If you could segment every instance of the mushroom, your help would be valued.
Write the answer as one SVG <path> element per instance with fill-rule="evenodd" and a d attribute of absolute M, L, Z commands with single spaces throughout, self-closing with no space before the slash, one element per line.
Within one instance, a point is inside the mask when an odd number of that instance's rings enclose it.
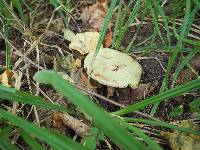
<path fill-rule="evenodd" d="M 76 50 L 82 54 L 82 55 L 87 54 L 91 52 L 96 50 L 97 45 L 99 37 L 99 33 L 97 32 L 85 32 L 83 33 L 78 33 L 71 39 L 71 43 L 69 44 L 69 48 L 75 50 Z"/>
<path fill-rule="evenodd" d="M 124 53 L 108 48 L 101 48 L 98 53 L 98 54 L 95 59 L 93 65 L 92 64 L 91 78 L 97 81 L 101 84 L 113 87 L 125 88 L 129 86 L 134 89 L 137 88 L 141 77 L 142 71 L 141 65 L 130 56 Z M 86 57 L 84 61 L 84 67 L 86 70 L 88 75 L 90 69 L 91 63 L 95 53 L 94 51 L 89 53 Z"/>

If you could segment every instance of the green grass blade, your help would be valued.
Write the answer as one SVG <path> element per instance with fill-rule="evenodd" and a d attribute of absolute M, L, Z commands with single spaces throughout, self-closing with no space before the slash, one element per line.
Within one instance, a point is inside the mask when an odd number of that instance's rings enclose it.
<path fill-rule="evenodd" d="M 178 76 L 181 71 L 185 66 L 196 54 L 200 52 L 199 48 L 198 48 L 196 49 L 195 49 L 188 54 L 178 66 L 173 76 L 172 82 L 172 86 L 174 86 L 175 83 Z"/>
<path fill-rule="evenodd" d="M 144 142 L 146 142 L 149 146 L 149 148 L 150 146 L 152 150 L 163 150 L 159 144 L 158 144 L 148 136 L 144 133 L 140 130 L 142 129 L 139 129 L 136 127 L 125 122 L 126 121 L 121 121 L 120 119 L 120 124 L 130 130 L 138 136 L 144 140 Z"/>
<path fill-rule="evenodd" d="M 186 0 L 186 8 L 185 12 L 184 21 L 182 26 L 180 35 L 178 41 L 178 42 L 171 57 L 170 58 L 169 63 L 168 61 L 167 71 L 165 77 L 166 82 L 167 84 L 169 80 L 169 76 L 171 72 L 171 71 L 176 59 L 179 52 L 182 47 L 182 42 L 184 38 L 187 34 L 187 32 L 185 32 L 189 29 L 187 29 L 190 16 L 191 1 L 190 0 Z"/>
<path fill-rule="evenodd" d="M 27 18 L 24 13 L 23 10 L 20 0 L 12 0 L 12 2 L 17 10 L 21 18 L 26 25 L 27 23 Z"/>
<path fill-rule="evenodd" d="M 10 12 L 9 14 L 9 10 L 5 7 L 4 3 L 6 3 L 4 1 L 0 1 L 0 14 L 2 18 L 12 19 L 10 18 L 12 18 Z"/>
<path fill-rule="evenodd" d="M 127 31 L 129 26 L 130 26 L 130 24 L 134 22 L 135 17 L 136 17 L 138 12 L 141 7 L 141 0 L 137 0 L 133 9 L 131 13 L 129 18 L 126 23 L 123 27 L 119 32 L 118 38 L 116 40 L 115 46 L 117 50 L 121 44 L 122 40 L 123 39 L 125 34 L 126 34 Z"/>
<path fill-rule="evenodd" d="M 2 138 L 2 140 L 0 137 L 0 149 L 5 150 L 19 150 L 19 148 L 11 143 L 10 139 L 6 138 Z"/>
<path fill-rule="evenodd" d="M 100 48 L 101 44 L 103 41 L 105 34 L 107 30 L 108 24 L 109 26 L 110 19 L 113 13 L 115 6 L 117 2 L 117 0 L 113 0 L 110 7 L 107 15 L 104 22 L 100 35 L 98 42 L 98 44 L 96 50 L 96 54 L 97 54 Z"/>
<path fill-rule="evenodd" d="M 44 128 L 40 128 L 35 125 L 34 125 L 23 119 L 14 115 L 9 112 L 6 111 L 2 109 L 0 109 L 0 112 L 3 118 L 6 119 L 14 124 L 18 126 L 29 134 L 33 135 L 37 138 L 47 143 L 56 149 L 76 150 L 79 149 L 84 150 L 85 148 L 81 145 L 75 142 L 69 138 L 59 135 L 56 134 Z"/>
<path fill-rule="evenodd" d="M 63 19 L 65 27 L 68 27 L 68 20 L 66 16 L 65 18 L 64 12 L 60 9 L 59 8 L 58 12 L 62 19 Z M 50 1 L 50 5 L 51 3 L 55 8 L 55 9 L 61 6 L 59 4 L 57 1 L 58 0 L 48 0 Z"/>
<path fill-rule="evenodd" d="M 200 113 L 200 98 L 198 98 L 194 100 L 190 103 L 189 102 L 190 109 L 192 112 L 196 112 Z"/>
<path fill-rule="evenodd" d="M 143 108 L 150 105 L 166 100 L 170 98 L 178 96 L 187 92 L 193 91 L 199 89 L 200 87 L 200 79 L 196 79 L 196 80 L 191 81 L 182 85 L 176 87 L 161 93 L 155 96 L 154 96 L 142 101 L 135 104 L 130 105 L 122 109 L 115 112 L 113 112 L 113 114 L 118 115 L 123 115 Z"/>
<path fill-rule="evenodd" d="M 127 16 L 130 9 L 131 5 L 133 2 L 134 1 L 130 1 L 126 7 L 124 12 L 123 13 L 121 18 L 120 19 L 118 27 L 119 25 L 118 29 L 119 28 L 117 36 L 118 36 L 119 32 L 124 29 L 122 28 L 125 26 L 126 20 L 126 18 L 129 16 Z M 113 47 L 116 47 L 116 39 L 115 42 L 115 46 Z"/>
<path fill-rule="evenodd" d="M 23 25 L 18 17 L 14 11 L 10 6 L 7 1 L 3 0 L 1 1 L 0 2 L 0 15 L 2 18 L 6 18 L 8 22 L 8 25 L 13 27 L 20 31 L 22 33 L 23 33 L 23 29 L 24 25 Z"/>
<path fill-rule="evenodd" d="M 100 133 L 98 128 L 94 127 L 93 126 L 90 130 L 89 134 L 87 134 L 89 135 L 85 137 L 83 142 L 85 147 L 89 150 L 96 150 L 97 145 L 97 141 L 98 143 L 100 138 L 101 134 L 100 136 L 101 133 Z M 100 139 L 103 140 L 105 139 Z"/>
<path fill-rule="evenodd" d="M 129 134 L 124 128 L 120 127 L 116 121 L 107 113 L 102 109 L 96 105 L 93 101 L 81 93 L 67 81 L 63 79 L 60 75 L 53 71 L 40 71 L 35 74 L 33 78 L 40 83 L 50 84 L 54 86 L 54 88 L 60 92 L 82 111 L 86 113 L 87 115 L 91 117 L 96 127 L 97 127 L 103 131 L 105 135 L 107 135 L 112 141 L 121 146 L 121 148 L 127 149 L 131 149 L 134 147 L 137 149 L 145 150 L 146 149 L 143 144 L 142 144 Z"/>
<path fill-rule="evenodd" d="M 152 5 L 152 2 L 149 0 L 147 0 L 147 3 L 149 7 L 150 13 L 153 18 L 154 26 L 155 27 L 154 30 L 154 38 L 153 38 L 154 40 L 157 34 L 158 34 L 163 44 L 166 45 L 165 41 L 162 36 L 159 26 L 158 21 L 158 16 L 156 16 L 155 11 Z"/>
<path fill-rule="evenodd" d="M 69 20 L 68 16 L 71 10 L 71 0 L 67 0 L 66 2 L 66 6 L 64 5 L 63 4 L 60 0 L 49 0 L 50 4 L 51 4 L 56 8 L 60 7 L 62 8 L 58 10 L 59 14 L 62 18 L 64 22 L 65 27 L 68 27 L 68 18 Z"/>
<path fill-rule="evenodd" d="M 33 150 L 46 150 L 39 144 L 38 143 L 33 137 L 32 137 L 24 131 L 21 131 L 20 134 L 21 138 L 22 137 L 27 144 L 28 142 L 28 146 L 29 144 L 31 148 Z"/>
<path fill-rule="evenodd" d="M 66 5 L 63 4 L 62 1 L 58 0 L 49 0 L 51 4 L 53 4 L 55 7 L 56 8 L 61 6 L 63 10 L 67 12 L 68 13 L 70 13 L 71 9 L 71 0 L 66 0 Z"/>
<path fill-rule="evenodd" d="M 42 108 L 55 110 L 60 111 L 68 112 L 66 111 L 68 111 L 64 106 L 53 104 L 46 102 L 45 101 L 45 100 L 37 96 L 34 96 L 24 92 L 18 91 L 12 88 L 5 87 L 0 85 L 0 97 L 1 99 L 5 99 L 11 101 L 16 101 L 22 103 L 28 104 L 30 105 L 34 105 Z"/>
<path fill-rule="evenodd" d="M 187 39 L 184 39 L 183 41 L 191 45 L 200 47 L 200 42 L 198 41 L 191 40 Z"/>
<path fill-rule="evenodd" d="M 32 12 L 33 10 L 31 7 L 31 5 L 30 7 L 26 0 L 22 0 L 22 4 L 23 2 L 24 6 L 27 6 L 25 7 L 29 10 L 28 11 Z"/>
<path fill-rule="evenodd" d="M 9 125 L 8 126 L 1 130 L 0 128 L 0 138 L 4 138 L 7 137 L 8 138 L 9 137 L 12 130 L 13 130 L 13 126 Z"/>
<path fill-rule="evenodd" d="M 117 35 L 118 28 L 119 26 L 120 16 L 122 11 L 122 7 L 124 3 L 124 0 L 120 0 L 119 6 L 118 7 L 118 11 L 116 15 L 116 19 L 114 27 L 114 30 L 112 42 L 112 48 L 116 47 L 115 46 L 115 43 Z"/>
<path fill-rule="evenodd" d="M 131 48 L 129 52 L 132 53 L 130 52 L 139 53 L 144 53 L 148 51 L 152 51 L 153 50 L 157 52 L 161 52 L 160 51 L 162 48 L 162 52 L 170 52 L 172 51 L 170 50 L 175 48 L 175 46 L 171 46 L 171 47 L 163 45 L 152 45 L 148 46 L 142 46 L 133 48 L 133 49 Z M 189 48 L 183 47 L 181 50 L 181 52 L 189 52 L 193 50 L 193 48 Z M 192 41 L 197 43 L 195 43 L 197 47 L 198 43 L 200 45 L 198 41 Z"/>
<path fill-rule="evenodd" d="M 152 1 L 154 2 L 154 5 L 156 9 L 157 9 L 163 20 L 165 27 L 165 28 L 167 32 L 168 46 L 171 46 L 171 44 L 170 31 L 167 18 L 163 9 L 159 4 L 160 3 L 156 0 Z"/>
<path fill-rule="evenodd" d="M 192 25 L 193 21 L 194 20 L 196 16 L 195 16 L 198 10 L 198 8 L 196 5 L 190 14 L 190 17 L 188 21 L 188 27 L 186 32 L 189 33 L 191 25 Z M 187 37 L 184 37 L 183 40 L 183 42 L 185 42 L 192 45 L 197 46 L 199 46 L 200 45 L 199 42 L 194 41 L 193 43 L 193 40 L 188 40 Z M 178 41 L 179 39 L 179 37 L 176 29 L 175 20 L 171 23 L 173 23 L 173 28 L 174 34 L 176 37 Z"/>
<path fill-rule="evenodd" d="M 200 1 L 198 0 L 191 0 L 195 3 L 196 7 L 197 5 L 200 10 Z"/>
<path fill-rule="evenodd" d="M 10 47 L 8 43 L 9 36 L 8 29 L 9 31 L 8 26 L 7 18 L 3 18 L 3 31 L 5 39 L 6 53 L 6 70 L 9 70 L 10 68 L 10 55 L 11 55 L 10 51 Z"/>
<path fill-rule="evenodd" d="M 140 31 L 144 21 L 144 17 L 146 16 L 148 8 L 149 7 L 147 3 L 146 2 L 145 8 L 141 17 L 141 22 L 136 32 L 136 33 L 131 41 L 127 47 L 125 51 L 125 53 L 129 53 L 130 49 L 133 48 L 132 46 L 137 36 Z"/>
<path fill-rule="evenodd" d="M 150 115 L 153 116 L 155 114 L 160 103 L 159 101 L 158 103 L 154 104 L 151 110 Z M 167 86 L 166 84 L 166 80 L 164 77 L 164 81 L 163 79 L 162 83 L 159 93 L 161 93 L 165 91 Z"/>
<path fill-rule="evenodd" d="M 141 123 L 153 126 L 157 126 L 171 129 L 177 130 L 182 132 L 189 133 L 196 135 L 198 135 L 199 137 L 200 133 L 199 131 L 196 131 L 190 128 L 180 127 L 176 125 L 169 124 L 165 122 L 161 121 L 157 121 L 145 119 L 139 118 L 133 118 L 123 117 L 123 119 L 127 122 L 132 122 Z"/>
<path fill-rule="evenodd" d="M 194 20 L 195 20 L 196 15 L 199 9 L 196 5 L 190 13 L 190 16 L 188 22 L 188 26 L 186 30 L 186 33 L 188 33 L 190 32 L 190 29 Z M 187 37 L 187 34 L 183 37 L 182 41 L 184 41 L 184 38 Z"/>
<path fill-rule="evenodd" d="M 104 22 L 103 26 L 101 30 L 100 36 L 98 40 L 98 42 L 95 53 L 92 59 L 91 64 L 89 68 L 89 77 L 90 79 L 90 75 L 92 70 L 92 66 L 99 51 L 102 43 L 104 39 L 105 34 L 107 30 L 110 20 L 111 17 L 113 13 L 115 6 L 117 2 L 117 0 L 112 0 L 112 2 L 107 15 Z"/>
<path fill-rule="evenodd" d="M 119 36 L 120 31 L 122 31 L 126 21 L 125 20 L 127 16 L 132 3 L 134 2 L 132 1 L 130 1 L 126 7 L 124 12 L 123 13 L 121 18 L 120 19 L 118 27 L 118 31 L 116 32 L 116 36 L 114 37 L 115 39 L 114 40 L 114 44 L 113 48 L 114 48 L 118 49 L 116 47 L 117 43 L 117 41 L 116 43 L 117 38 L 121 38 Z"/>
<path fill-rule="evenodd" d="M 165 74 L 164 79 L 162 83 L 162 89 L 161 87 L 160 92 L 166 91 L 167 87 L 169 81 L 169 77 L 171 73 L 173 67 L 175 63 L 178 53 L 181 51 L 182 47 L 182 43 L 184 39 L 184 38 L 187 34 L 189 32 L 189 28 L 192 23 L 192 21 L 193 17 L 192 17 L 195 12 L 194 10 L 192 14 L 190 14 L 191 1 L 190 0 L 186 0 L 186 8 L 185 13 L 184 20 L 181 30 L 180 36 L 178 37 L 178 41 L 175 48 L 174 49 L 174 50 L 171 57 L 170 58 L 168 62 L 167 69 L 166 73 Z M 156 111 L 159 104 L 160 103 L 158 103 L 154 105 L 151 112 L 151 115 L 154 115 Z"/>

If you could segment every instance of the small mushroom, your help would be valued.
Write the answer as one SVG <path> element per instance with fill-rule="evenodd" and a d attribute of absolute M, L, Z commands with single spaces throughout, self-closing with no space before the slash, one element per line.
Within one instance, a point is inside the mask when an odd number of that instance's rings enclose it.
<path fill-rule="evenodd" d="M 132 87 L 133 89 L 137 88 L 141 77 L 142 71 L 140 64 L 127 54 L 108 48 L 101 48 L 98 53 L 92 66 L 91 78 L 95 80 L 104 85 L 115 87 L 124 88 L 128 86 Z M 89 72 L 92 60 L 95 53 L 96 52 L 90 52 L 86 57 L 84 61 L 84 67 L 87 71 L 87 75 Z"/>
<path fill-rule="evenodd" d="M 97 32 L 86 32 L 82 33 L 77 33 L 73 38 L 71 41 L 70 45 L 69 43 L 69 48 L 75 50 L 76 50 L 82 54 L 82 55 L 87 54 L 91 52 L 96 50 L 97 45 L 99 37 L 99 33 Z"/>

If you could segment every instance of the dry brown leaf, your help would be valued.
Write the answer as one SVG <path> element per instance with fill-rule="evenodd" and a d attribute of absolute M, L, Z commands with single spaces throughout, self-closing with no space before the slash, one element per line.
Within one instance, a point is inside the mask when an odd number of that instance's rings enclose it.
<path fill-rule="evenodd" d="M 56 32 L 56 33 L 61 31 L 62 30 L 64 25 L 63 20 L 62 18 L 58 18 L 54 20 L 52 20 L 50 28 L 50 30 Z"/>
<path fill-rule="evenodd" d="M 180 73 L 176 82 L 179 84 L 182 84 L 190 81 L 196 79 L 196 75 L 188 68 L 184 69 L 180 72 Z"/>
<path fill-rule="evenodd" d="M 100 6 L 98 7 L 106 12 L 107 12 L 108 8 L 108 0 L 97 0 L 97 2 L 96 3 Z"/>
<path fill-rule="evenodd" d="M 109 48 L 111 46 L 112 42 L 112 36 L 113 34 L 110 30 L 105 36 L 103 46 L 104 44 L 104 48 Z"/>
<path fill-rule="evenodd" d="M 194 57 L 190 62 L 193 68 L 194 67 L 196 69 L 200 69 L 200 55 L 198 55 Z"/>
<path fill-rule="evenodd" d="M 62 127 L 62 114 L 58 112 L 56 112 L 53 117 L 53 126 L 59 129 Z"/>
<path fill-rule="evenodd" d="M 136 89 L 133 91 L 134 96 L 135 94 L 135 99 L 140 100 L 147 98 L 155 89 L 157 85 L 155 84 L 156 85 L 146 84 L 140 84 L 140 86 Z"/>
<path fill-rule="evenodd" d="M 84 72 L 82 72 L 81 75 L 80 79 L 80 83 L 84 84 L 85 86 L 91 89 L 95 89 L 98 88 L 97 85 L 96 85 L 92 82 L 89 80 L 88 79 L 88 75 Z"/>
<path fill-rule="evenodd" d="M 170 145 L 172 149 L 173 150 L 195 150 L 199 149 L 200 145 L 200 138 L 199 136 L 188 133 L 182 132 L 175 130 L 173 133 L 169 132 L 161 132 L 161 135 L 168 139 Z M 194 130 L 199 130 L 199 126 L 190 121 L 184 120 L 180 122 L 182 123 L 177 126 L 188 128 L 190 128 Z"/>
<path fill-rule="evenodd" d="M 97 29 L 95 30 L 100 31 L 103 25 L 106 14 L 108 7 L 108 1 L 106 0 L 100 0 L 96 2 L 97 3 L 84 9 L 80 17 L 80 18 L 83 22 L 84 23 L 89 25 L 89 28 L 93 29 Z"/>

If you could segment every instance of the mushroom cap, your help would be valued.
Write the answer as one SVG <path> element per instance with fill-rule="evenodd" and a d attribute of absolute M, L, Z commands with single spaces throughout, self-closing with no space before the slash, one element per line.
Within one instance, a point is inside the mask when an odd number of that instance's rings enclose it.
<path fill-rule="evenodd" d="M 142 71 L 141 65 L 130 56 L 124 53 L 108 48 L 101 48 L 98 53 L 93 64 L 91 74 L 91 78 L 95 80 L 104 85 L 115 87 L 124 88 L 128 86 L 132 87 L 133 89 L 138 87 L 139 82 L 141 77 Z M 90 52 L 86 57 L 84 61 L 84 67 L 87 71 L 87 74 L 89 74 L 89 69 L 91 65 L 92 59 L 95 53 L 96 52 Z"/>
<path fill-rule="evenodd" d="M 97 32 L 85 32 L 83 33 L 77 33 L 73 38 L 70 44 L 69 43 L 69 48 L 75 50 L 79 51 L 80 53 L 84 55 L 85 54 L 89 53 L 96 50 L 97 45 L 99 37 L 99 33 Z"/>

